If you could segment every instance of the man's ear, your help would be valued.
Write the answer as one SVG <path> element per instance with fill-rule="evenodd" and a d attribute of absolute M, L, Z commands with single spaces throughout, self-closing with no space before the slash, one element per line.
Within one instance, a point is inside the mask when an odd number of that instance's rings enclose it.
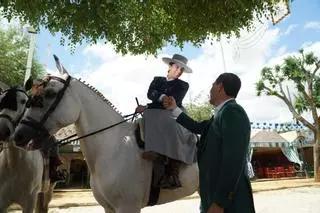
<path fill-rule="evenodd" d="M 220 91 L 224 90 L 224 87 L 222 83 L 217 83 L 219 84 L 216 84 L 218 88 L 218 91 Z"/>

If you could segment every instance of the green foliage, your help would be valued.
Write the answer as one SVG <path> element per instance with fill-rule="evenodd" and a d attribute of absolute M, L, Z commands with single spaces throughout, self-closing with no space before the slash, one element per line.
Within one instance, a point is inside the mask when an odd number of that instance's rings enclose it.
<path fill-rule="evenodd" d="M 304 111 L 308 111 L 312 110 L 311 102 L 309 98 L 314 100 L 317 108 L 320 108 L 320 77 L 319 72 L 320 62 L 317 56 L 315 56 L 312 52 L 305 54 L 303 50 L 299 50 L 300 56 L 298 57 L 294 56 L 290 56 L 284 59 L 284 63 L 281 65 L 277 65 L 272 68 L 268 67 L 264 67 L 261 72 L 261 79 L 256 83 L 256 87 L 257 95 L 261 95 L 263 93 L 267 95 L 279 95 L 283 97 L 287 95 L 284 92 L 282 87 L 284 82 L 293 82 L 298 92 L 294 106 L 298 113 L 302 113 Z M 309 85 L 311 85 L 311 92 L 309 92 Z"/>
<path fill-rule="evenodd" d="M 28 37 L 23 37 L 19 31 L 19 30 L 10 26 L 8 30 L 0 29 L 0 56 L 1 54 L 0 61 L 0 81 L 4 83 L 9 86 L 21 86 L 23 85 L 26 68 L 27 58 L 28 57 L 29 39 Z M 38 77 L 44 73 L 44 69 L 42 65 L 37 62 L 35 58 L 33 60 L 31 72 L 32 76 Z"/>
<path fill-rule="evenodd" d="M 305 99 L 301 93 L 297 95 L 294 105 L 298 113 L 302 113 L 302 112 L 310 110 L 312 107 L 309 102 Z M 314 87 L 312 94 L 313 98 L 314 97 L 316 104 L 316 108 L 319 109 L 320 109 L 320 80 L 319 78 L 315 80 Z"/>
<path fill-rule="evenodd" d="M 198 96 L 190 103 L 186 104 L 186 108 L 188 115 L 192 118 L 197 121 L 201 121 L 210 119 L 214 113 L 214 110 L 213 105 L 210 104 L 208 100 L 206 101 L 198 101 L 200 98 L 200 96 Z"/>
<path fill-rule="evenodd" d="M 100 40 L 109 41 L 115 46 L 116 51 L 125 54 L 129 52 L 136 54 L 154 54 L 166 44 L 182 47 L 186 41 L 198 46 L 209 36 L 212 35 L 218 38 L 223 34 L 230 36 L 233 35 L 239 36 L 240 29 L 246 28 L 251 30 L 253 22 L 256 18 L 270 17 L 270 14 L 274 14 L 280 0 L 254 0 L 220 1 L 204 0 L 200 1 L 188 0 L 123 0 L 119 1 L 113 0 L 77 0 L 45 1 L 35 0 L 31 1 L 27 0 L 1 0 L 1 4 L 4 16 L 9 19 L 17 15 L 24 22 L 29 23 L 39 30 L 39 26 L 43 26 L 53 33 L 60 32 L 70 41 L 69 45 L 73 47 L 77 44 L 85 41 L 94 43 Z M 63 38 L 60 43 L 65 44 L 65 40 Z"/>

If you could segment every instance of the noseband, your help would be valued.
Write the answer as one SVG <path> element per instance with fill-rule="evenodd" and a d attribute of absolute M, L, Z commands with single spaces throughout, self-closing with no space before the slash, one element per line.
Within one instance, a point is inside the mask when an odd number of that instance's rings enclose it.
<path fill-rule="evenodd" d="M 71 78 L 71 76 L 67 76 L 69 77 L 65 80 L 61 78 L 53 76 L 50 76 L 48 82 L 52 79 L 56 80 L 64 84 L 63 88 L 59 91 L 56 97 L 56 98 L 48 110 L 42 117 L 39 121 L 37 121 L 32 118 L 28 116 L 24 119 L 21 121 L 21 123 L 30 127 L 37 132 L 39 136 L 48 136 L 50 135 L 49 131 L 45 128 L 45 123 L 51 114 L 56 108 L 62 99 L 63 96 L 66 90 L 70 84 Z"/>

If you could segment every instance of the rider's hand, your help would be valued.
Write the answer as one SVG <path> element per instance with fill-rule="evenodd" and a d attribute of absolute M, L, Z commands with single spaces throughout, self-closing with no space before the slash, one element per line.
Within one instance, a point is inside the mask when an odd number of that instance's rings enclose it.
<path fill-rule="evenodd" d="M 147 107 L 142 105 L 138 105 L 136 108 L 135 112 L 137 113 L 141 113 L 144 112 Z"/>
<path fill-rule="evenodd" d="M 164 105 L 165 109 L 172 110 L 176 108 L 177 107 L 175 99 L 171 96 L 170 97 L 166 96 L 163 98 L 163 107 Z"/>

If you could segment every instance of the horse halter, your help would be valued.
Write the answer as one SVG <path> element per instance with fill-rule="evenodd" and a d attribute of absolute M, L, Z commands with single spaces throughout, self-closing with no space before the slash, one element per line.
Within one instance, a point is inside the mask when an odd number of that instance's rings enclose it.
<path fill-rule="evenodd" d="M 63 96 L 66 90 L 70 84 L 71 78 L 71 76 L 68 76 L 66 80 L 63 79 L 58 77 L 52 76 L 51 75 L 47 81 L 48 82 L 53 79 L 58 81 L 64 84 L 63 88 L 59 91 L 54 101 L 48 110 L 42 117 L 39 121 L 37 121 L 34 119 L 28 116 L 24 119 L 21 120 L 21 124 L 27 125 L 28 126 L 35 130 L 38 134 L 40 136 L 48 136 L 50 135 L 49 131 L 45 128 L 45 123 L 51 114 L 56 108 L 62 99 Z"/>
<path fill-rule="evenodd" d="M 18 118 L 19 119 L 14 120 L 13 118 L 6 114 L 0 114 L 0 118 L 4 118 L 8 120 L 12 125 L 14 127 L 16 127 L 23 116 L 26 109 L 27 108 L 30 106 L 30 97 L 24 90 L 15 88 L 11 88 L 7 89 L 1 92 L 1 94 L 4 94 L 14 89 L 15 91 L 24 93 L 28 98 L 27 103 L 26 101 L 26 106 L 23 112 Z"/>

